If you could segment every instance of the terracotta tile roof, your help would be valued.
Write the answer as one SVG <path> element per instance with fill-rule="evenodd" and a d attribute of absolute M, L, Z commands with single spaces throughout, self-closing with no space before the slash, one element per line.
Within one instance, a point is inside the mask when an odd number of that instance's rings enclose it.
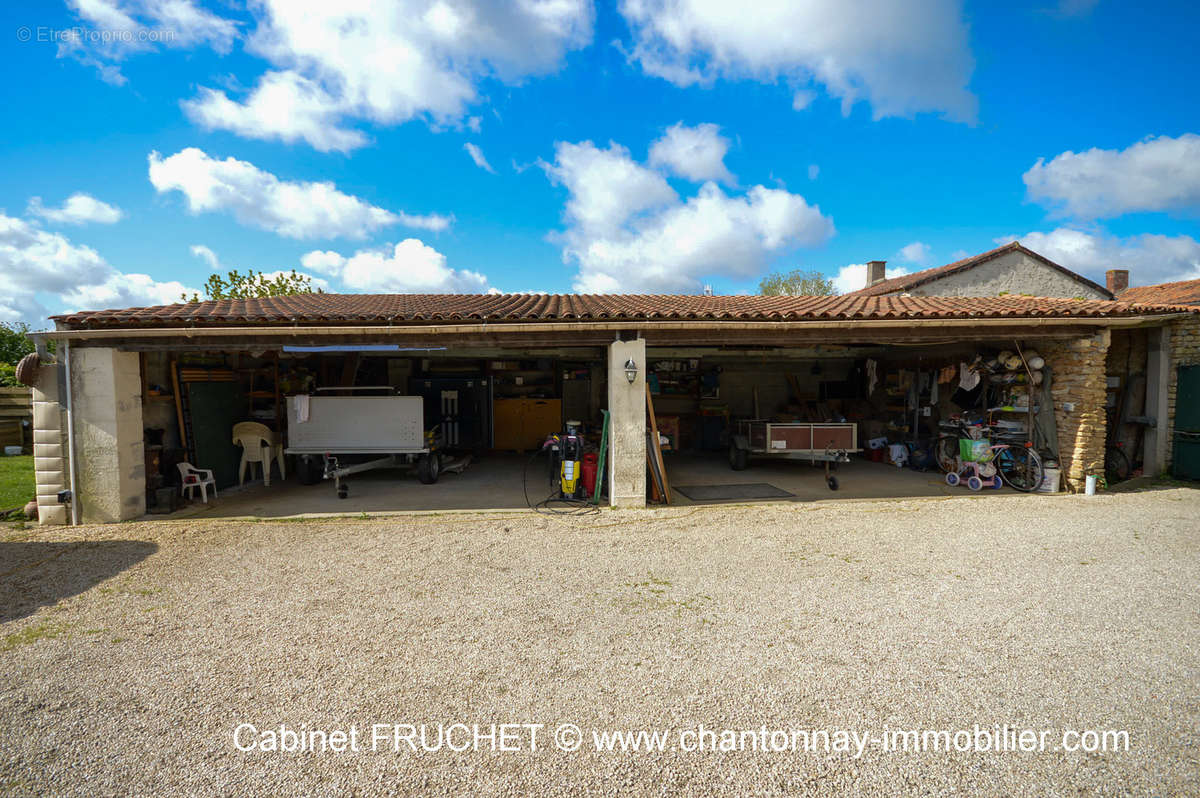
<path fill-rule="evenodd" d="M 647 321 L 670 320 L 722 321 L 798 321 L 866 319 L 1089 317 L 1124 316 L 1166 312 L 1200 312 L 1197 308 L 1137 304 L 1121 301 L 1006 296 L 985 298 L 872 296 L 852 295 L 826 297 L 776 296 L 481 294 L 477 295 L 365 294 L 307 294 L 256 299 L 211 301 L 148 307 L 71 313 L 52 317 L 66 328 L 121 328 L 262 325 L 314 325 L 569 321 Z"/>
<path fill-rule="evenodd" d="M 994 258 L 1012 251 L 1019 251 L 1067 275 L 1081 284 L 1111 298 L 1112 294 L 1104 287 L 1054 262 L 1014 241 L 990 251 L 945 265 L 889 279 L 850 293 L 854 295 L 875 296 L 906 291 L 952 274 L 973 268 Z"/>
<path fill-rule="evenodd" d="M 1191 280 L 1128 288 L 1119 295 L 1120 301 L 1162 304 L 1191 305 L 1200 305 L 1200 279 Z"/>

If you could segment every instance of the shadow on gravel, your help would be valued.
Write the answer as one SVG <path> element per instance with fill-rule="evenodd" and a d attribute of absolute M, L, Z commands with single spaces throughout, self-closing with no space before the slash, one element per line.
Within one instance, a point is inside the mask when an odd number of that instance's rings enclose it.
<path fill-rule="evenodd" d="M 41 607 L 55 604 L 61 599 L 76 595 L 138 563 L 158 550 L 157 544 L 143 541 L 86 541 L 73 543 L 25 542 L 0 542 L 0 622 L 7 622 L 28 616 Z"/>

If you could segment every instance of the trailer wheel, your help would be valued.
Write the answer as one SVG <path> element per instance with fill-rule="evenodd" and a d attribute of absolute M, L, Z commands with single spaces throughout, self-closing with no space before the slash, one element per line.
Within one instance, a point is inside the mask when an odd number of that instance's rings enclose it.
<path fill-rule="evenodd" d="M 437 481 L 439 474 L 439 457 L 435 454 L 424 454 L 419 457 L 416 464 L 416 471 L 419 481 L 423 484 L 432 484 Z"/>
<path fill-rule="evenodd" d="M 831 491 L 837 491 L 839 487 L 839 483 L 836 477 L 832 476 L 828 476 L 826 481 L 828 486 Z"/>
<path fill-rule="evenodd" d="M 299 465 L 298 469 L 300 482 L 304 485 L 312 485 L 321 481 L 324 469 L 322 459 L 315 455 L 302 455 L 299 460 Z"/>
<path fill-rule="evenodd" d="M 731 443 L 729 453 L 730 466 L 732 470 L 739 471 L 746 470 L 748 463 L 748 451 L 739 447 L 735 443 Z"/>
<path fill-rule="evenodd" d="M 346 499 L 348 496 L 348 486 L 342 483 L 337 489 L 337 495 L 339 499 Z"/>

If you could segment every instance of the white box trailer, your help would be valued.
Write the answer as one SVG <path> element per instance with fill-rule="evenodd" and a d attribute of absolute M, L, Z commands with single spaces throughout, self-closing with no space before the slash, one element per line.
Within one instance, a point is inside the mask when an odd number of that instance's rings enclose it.
<path fill-rule="evenodd" d="M 440 470 L 436 442 L 429 439 L 424 429 L 424 402 L 422 397 L 388 395 L 356 396 L 312 395 L 287 397 L 288 443 L 285 453 L 299 456 L 299 475 L 303 484 L 314 484 L 323 479 L 333 479 L 339 498 L 347 498 L 348 489 L 341 479 L 348 475 L 378 468 L 407 466 L 414 467 L 418 478 L 424 485 L 436 482 Z M 330 393 L 342 390 L 364 391 L 371 390 L 390 392 L 392 388 L 385 386 L 347 389 L 317 389 Z"/>
<path fill-rule="evenodd" d="M 827 485 L 832 490 L 838 490 L 839 484 L 832 471 L 840 463 L 849 462 L 849 454 L 860 451 L 857 442 L 857 424 L 850 422 L 781 422 L 764 419 L 744 419 L 736 422 L 735 432 L 731 437 L 729 454 L 731 469 L 741 471 L 747 467 L 752 457 L 773 458 L 806 461 L 813 465 L 823 463 Z"/>

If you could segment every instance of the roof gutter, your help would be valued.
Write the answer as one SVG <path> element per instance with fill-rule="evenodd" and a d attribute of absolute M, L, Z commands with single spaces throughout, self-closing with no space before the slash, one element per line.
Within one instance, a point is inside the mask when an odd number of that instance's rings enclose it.
<path fill-rule="evenodd" d="M 228 337 L 283 338 L 320 335 L 340 336 L 359 335 L 387 337 L 417 335 L 429 336 L 471 334 L 482 331 L 514 333 L 592 331 L 651 331 L 704 329 L 718 331 L 793 331 L 819 329 L 857 329 L 930 327 L 951 328 L 962 327 L 1025 326 L 1034 328 L 1064 326 L 1135 327 L 1189 315 L 1185 312 L 1149 315 L 1104 317 L 1021 317 L 1015 316 L 956 318 L 845 319 L 812 321 L 614 321 L 516 322 L 385 326 L 379 325 L 341 326 L 333 325 L 170 327 L 55 330 L 30 334 L 33 339 L 72 340 L 96 340 L 142 338 L 221 338 Z"/>

